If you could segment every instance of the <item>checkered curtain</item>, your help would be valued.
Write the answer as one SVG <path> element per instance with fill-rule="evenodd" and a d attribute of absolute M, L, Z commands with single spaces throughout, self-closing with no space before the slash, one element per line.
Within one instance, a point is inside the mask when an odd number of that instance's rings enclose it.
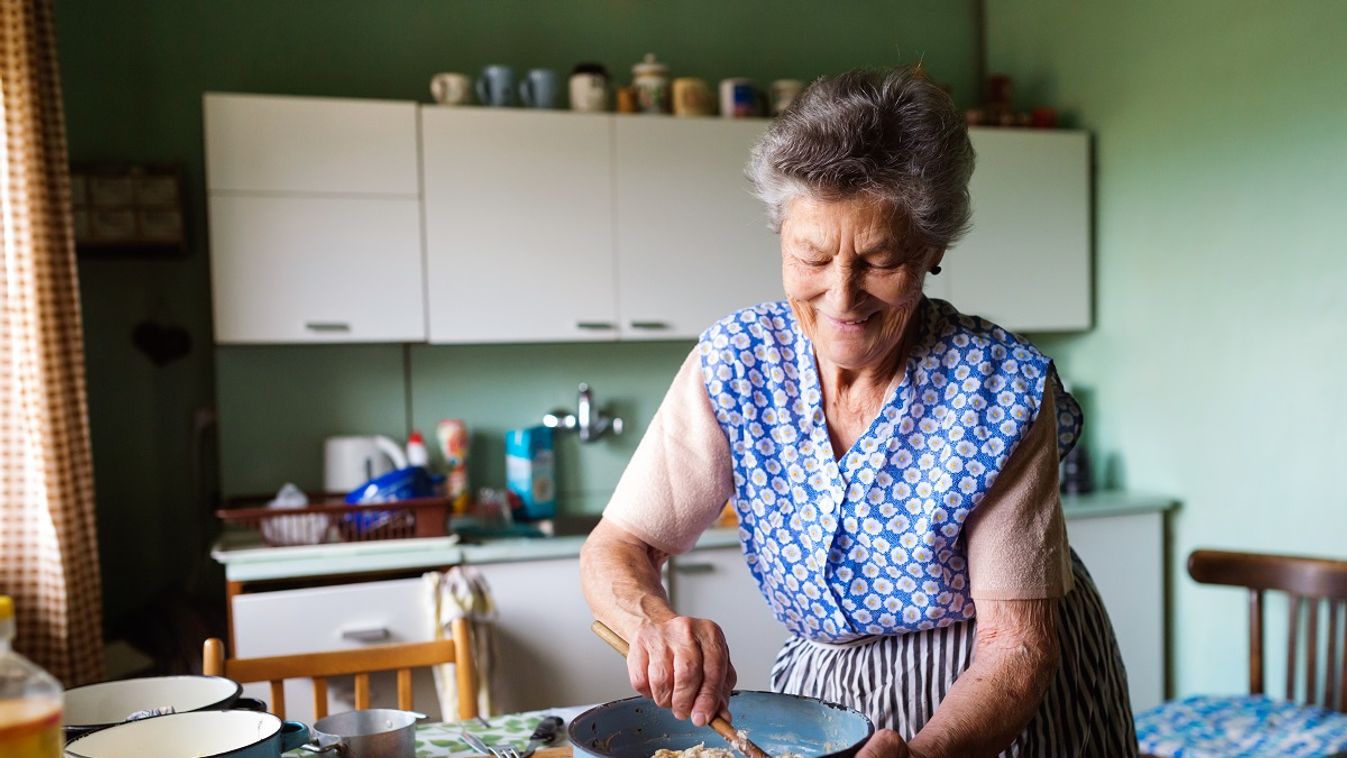
<path fill-rule="evenodd" d="M 0 593 L 14 596 L 18 626 L 15 646 L 69 687 L 98 679 L 103 673 L 101 590 L 95 529 L 92 461 L 87 416 L 81 321 L 70 203 L 69 176 L 56 54 L 53 11 L 50 0 L 0 0 L 0 106 L 5 135 L 0 147 L 0 241 L 4 257 L 0 270 Z"/>

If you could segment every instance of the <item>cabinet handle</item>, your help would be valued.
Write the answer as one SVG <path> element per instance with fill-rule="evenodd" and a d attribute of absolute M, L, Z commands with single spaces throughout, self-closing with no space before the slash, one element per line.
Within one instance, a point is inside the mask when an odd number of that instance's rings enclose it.
<path fill-rule="evenodd" d="M 576 328 L 584 330 L 611 330 L 615 328 L 613 322 L 595 321 L 580 321 L 576 323 Z"/>
<path fill-rule="evenodd" d="M 316 332 L 337 333 L 335 332 L 346 333 L 351 332 L 351 327 L 349 323 L 345 322 L 305 322 L 305 328 L 310 331 Z"/>
<path fill-rule="evenodd" d="M 661 331 L 670 329 L 671 325 L 667 322 L 661 321 L 630 321 L 630 327 L 634 329 L 647 330 L 657 330 Z"/>
<path fill-rule="evenodd" d="M 391 637 L 390 631 L 385 627 L 380 627 L 376 628 L 354 629 L 345 629 L 340 632 L 341 639 L 360 642 L 379 642 L 387 640 Z"/>
<path fill-rule="evenodd" d="M 709 563 L 686 563 L 678 562 L 672 567 L 675 573 L 686 575 L 705 574 L 714 573 L 716 569 L 715 564 Z"/>

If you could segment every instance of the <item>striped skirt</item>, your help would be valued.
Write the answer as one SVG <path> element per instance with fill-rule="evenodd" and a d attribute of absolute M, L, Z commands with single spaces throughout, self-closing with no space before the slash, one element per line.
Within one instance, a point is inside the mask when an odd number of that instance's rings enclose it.
<path fill-rule="evenodd" d="M 772 673 L 772 690 L 843 703 L 867 714 L 879 728 L 891 728 L 909 741 L 929 719 L 958 676 L 969 666 L 974 645 L 976 620 L 928 631 L 881 637 L 848 646 L 824 646 L 796 636 L 787 642 L 777 657 Z M 1110 622 L 1089 573 L 1073 550 L 1074 589 L 1059 602 L 1060 666 L 1039 709 L 1025 729 L 1001 755 L 1052 758 L 1067 756 L 1137 756 L 1137 747 L 1124 668 Z"/>

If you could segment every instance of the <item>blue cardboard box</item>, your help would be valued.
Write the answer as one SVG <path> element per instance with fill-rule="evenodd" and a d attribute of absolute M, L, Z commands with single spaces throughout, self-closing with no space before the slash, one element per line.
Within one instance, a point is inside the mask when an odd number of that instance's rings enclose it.
<path fill-rule="evenodd" d="M 521 505 L 514 513 L 516 520 L 529 521 L 554 518 L 556 514 L 553 435 L 553 429 L 541 426 L 524 429 L 512 430 L 506 433 L 506 487 L 520 498 Z"/>

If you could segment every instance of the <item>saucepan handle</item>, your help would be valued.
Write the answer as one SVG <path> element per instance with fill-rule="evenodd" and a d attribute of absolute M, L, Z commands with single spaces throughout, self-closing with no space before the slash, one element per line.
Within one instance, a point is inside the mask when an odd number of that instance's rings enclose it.
<path fill-rule="evenodd" d="M 234 701 L 230 707 L 234 709 L 245 710 L 259 712 L 267 712 L 267 704 L 263 701 L 255 698 L 241 697 Z"/>
<path fill-rule="evenodd" d="M 311 740 L 311 733 L 309 728 L 305 723 L 294 721 L 284 721 L 280 732 L 281 742 L 281 752 L 286 752 L 306 745 Z"/>

